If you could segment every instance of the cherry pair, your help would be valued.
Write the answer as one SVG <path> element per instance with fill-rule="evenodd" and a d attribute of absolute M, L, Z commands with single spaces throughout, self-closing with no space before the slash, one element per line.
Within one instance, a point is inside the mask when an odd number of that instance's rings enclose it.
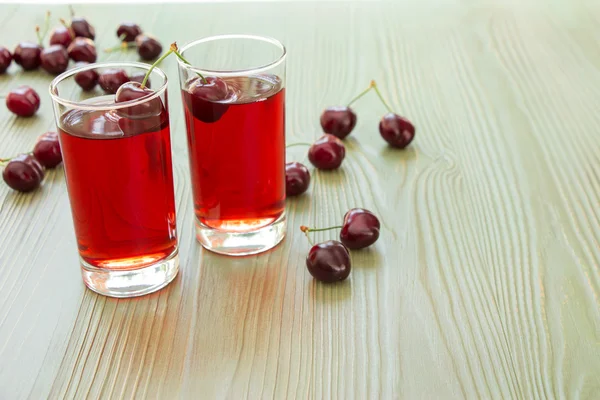
<path fill-rule="evenodd" d="M 40 56 L 41 67 L 50 74 L 57 75 L 67 70 L 69 58 L 77 62 L 85 62 L 92 63 L 97 60 L 97 52 L 93 41 L 87 37 L 69 37 L 69 41 L 63 38 L 51 40 L 51 46 L 42 50 Z M 67 34 L 70 35 L 68 28 L 63 28 L 67 30 Z M 58 34 L 62 35 L 62 31 Z"/>
<path fill-rule="evenodd" d="M 382 118 L 379 125 L 380 136 L 392 146 L 398 148 L 404 148 L 409 145 L 414 138 L 415 134 L 415 127 L 410 121 L 393 112 L 383 97 L 376 84 L 375 81 L 371 81 L 369 87 L 357 96 L 346 106 L 336 106 L 327 108 L 322 114 L 320 120 L 321 125 L 324 132 L 334 135 L 342 140 L 349 135 L 356 125 L 357 117 L 353 110 L 349 107 L 371 90 L 374 90 L 381 101 L 388 111 Z"/>
<path fill-rule="evenodd" d="M 125 50 L 131 47 L 135 46 L 140 57 L 145 60 L 154 60 L 162 53 L 162 45 L 157 39 L 150 35 L 143 34 L 140 26 L 132 22 L 122 22 L 117 29 L 117 36 L 121 42 L 121 45 L 111 48 L 105 49 L 106 52 L 121 51 Z"/>
<path fill-rule="evenodd" d="M 340 241 L 332 240 L 314 245 L 309 252 L 306 261 L 307 268 L 313 277 L 322 282 L 329 283 L 344 280 L 349 276 L 351 268 L 349 249 L 361 249 L 369 246 L 376 242 L 379 237 L 380 225 L 379 219 L 371 212 L 365 209 L 355 208 L 348 211 L 344 216 L 343 225 L 334 227 L 317 229 L 301 226 L 301 231 L 305 233 L 308 239 L 308 233 L 336 229 L 340 229 Z"/>
<path fill-rule="evenodd" d="M 317 169 L 330 170 L 339 168 L 345 157 L 345 147 L 341 140 L 330 134 L 326 134 L 312 144 L 304 143 L 297 143 L 287 146 L 305 145 L 309 146 L 308 156 L 309 160 Z M 310 173 L 306 166 L 298 162 L 290 162 L 286 164 L 286 196 L 296 196 L 302 194 L 308 189 L 310 182 Z"/>
<path fill-rule="evenodd" d="M 15 190 L 23 192 L 29 192 L 39 187 L 44 177 L 44 168 L 53 168 L 62 162 L 62 158 L 57 132 L 47 132 L 39 137 L 32 153 L 28 154 L 21 154 L 15 157 L 8 159 L 0 159 L 0 164 L 6 164 L 4 168 L 2 176 L 7 185 Z"/>

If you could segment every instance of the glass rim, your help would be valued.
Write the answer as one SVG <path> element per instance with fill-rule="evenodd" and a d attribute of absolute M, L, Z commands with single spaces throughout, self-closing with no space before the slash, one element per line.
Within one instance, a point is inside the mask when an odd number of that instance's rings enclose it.
<path fill-rule="evenodd" d="M 76 74 L 81 72 L 99 68 L 124 67 L 134 67 L 148 70 L 153 66 L 151 65 L 139 62 L 116 61 L 106 62 L 92 63 L 78 67 L 73 68 L 59 75 L 53 79 L 49 87 L 49 93 L 53 101 L 64 106 L 85 110 L 110 110 L 127 108 L 145 103 L 158 97 L 164 93 L 167 87 L 168 81 L 167 75 L 159 67 L 154 67 L 153 72 L 155 71 L 165 80 L 159 89 L 153 89 L 154 93 L 150 95 L 142 97 L 138 99 L 120 103 L 104 104 L 92 104 L 68 100 L 58 95 L 57 88 L 58 84 Z"/>
<path fill-rule="evenodd" d="M 185 44 L 180 50 L 181 55 L 184 55 L 185 51 L 197 45 L 204 43 L 227 39 L 249 39 L 273 44 L 281 50 L 281 54 L 275 60 L 263 65 L 257 67 L 231 70 L 219 70 L 203 69 L 193 65 L 185 63 L 177 57 L 177 61 L 180 67 L 202 74 L 208 75 L 213 74 L 220 76 L 238 76 L 241 74 L 258 73 L 263 72 L 276 67 L 282 63 L 286 59 L 287 53 L 286 47 L 278 40 L 274 38 L 266 36 L 247 34 L 225 34 L 218 35 L 208 36 Z"/>

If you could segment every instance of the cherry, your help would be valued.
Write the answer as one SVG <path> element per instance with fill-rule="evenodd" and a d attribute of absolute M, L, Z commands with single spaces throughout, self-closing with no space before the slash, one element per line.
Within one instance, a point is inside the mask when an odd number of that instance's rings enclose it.
<path fill-rule="evenodd" d="M 97 71 L 93 69 L 81 71 L 76 74 L 74 78 L 77 84 L 85 91 L 89 91 L 93 89 L 98 84 L 99 75 Z M 80 62 L 76 64 L 76 67 L 88 64 L 87 62 Z"/>
<path fill-rule="evenodd" d="M 39 187 L 44 176 L 44 172 L 43 168 L 37 160 L 31 154 L 21 154 L 9 160 L 4 169 L 2 176 L 7 185 L 13 189 L 22 192 L 29 192 Z"/>
<path fill-rule="evenodd" d="M 410 121 L 394 113 L 390 112 L 382 117 L 379 126 L 379 130 L 382 137 L 392 146 L 398 148 L 404 148 L 408 146 L 414 138 L 415 134 L 415 127 Z"/>
<path fill-rule="evenodd" d="M 69 61 L 69 55 L 66 49 L 61 45 L 53 45 L 41 51 L 40 59 L 42 68 L 46 71 L 51 74 L 57 75 L 63 72 L 67 69 Z"/>
<path fill-rule="evenodd" d="M 308 270 L 313 277 L 318 280 L 325 283 L 331 283 L 344 280 L 349 276 L 351 269 L 351 263 L 348 249 L 341 243 L 337 241 L 332 240 L 314 245 L 310 250 L 306 259 L 306 263 Z"/>
<path fill-rule="evenodd" d="M 106 93 L 115 95 L 120 86 L 127 82 L 129 82 L 129 78 L 126 73 L 123 69 L 106 69 L 100 73 L 98 81 L 101 87 Z"/>
<path fill-rule="evenodd" d="M 372 80 L 370 86 L 351 100 L 347 106 L 335 106 L 329 107 L 322 112 L 320 119 L 320 123 L 324 132 L 331 134 L 341 139 L 343 139 L 349 135 L 356 125 L 357 117 L 353 110 L 349 107 L 366 94 L 375 86 L 375 82 Z"/>
<path fill-rule="evenodd" d="M 127 82 L 120 86 L 116 93 L 115 102 L 118 103 L 137 100 L 155 93 L 154 91 L 137 82 Z M 129 117 L 146 118 L 159 115 L 162 110 L 162 103 L 160 99 L 156 98 L 138 105 L 119 110 L 119 113 Z"/>
<path fill-rule="evenodd" d="M 379 239 L 380 225 L 379 219 L 371 212 L 365 209 L 357 208 L 353 208 L 344 215 L 343 225 L 340 234 L 340 239 L 343 244 L 350 249 L 361 249 L 369 246 Z"/>
<path fill-rule="evenodd" d="M 334 107 L 329 107 L 321 114 L 320 121 L 323 131 L 327 133 L 332 134 L 341 139 L 343 139 L 351 133 L 356 124 L 357 116 L 349 106 L 332 106 Z"/>
<path fill-rule="evenodd" d="M 84 38 L 95 39 L 95 29 L 85 18 L 81 17 L 73 17 L 71 21 L 71 28 L 75 36 Z"/>
<path fill-rule="evenodd" d="M 124 22 L 117 28 L 117 36 L 121 41 L 130 42 L 134 41 L 138 35 L 141 35 L 142 31 L 139 25 L 132 22 Z"/>
<path fill-rule="evenodd" d="M 162 45 L 154 37 L 144 34 L 136 36 L 135 41 L 137 48 L 138 53 L 142 59 L 147 60 L 153 60 L 157 58 L 161 54 L 162 50 Z"/>
<path fill-rule="evenodd" d="M 228 85 L 225 81 L 217 77 L 200 77 L 191 81 L 188 87 L 187 91 L 189 95 L 184 96 L 185 103 L 196 119 L 206 123 L 211 123 L 219 120 L 228 109 L 229 105 L 223 102 L 229 98 L 230 92 Z"/>
<path fill-rule="evenodd" d="M 35 114 L 40 105 L 40 98 L 36 91 L 28 86 L 21 86 L 10 91 L 6 98 L 6 104 L 8 109 L 15 114 L 22 117 L 29 117 Z"/>
<path fill-rule="evenodd" d="M 19 65 L 25 70 L 32 70 L 38 68 L 41 62 L 40 56 L 42 49 L 40 45 L 30 42 L 22 42 L 18 44 L 13 53 L 13 58 L 15 62 Z"/>
<path fill-rule="evenodd" d="M 132 135 L 153 131 L 160 127 L 166 119 L 167 115 L 166 111 L 163 106 L 161 99 L 158 97 L 151 100 L 145 101 L 139 104 L 124 108 L 117 111 L 120 118 L 118 122 L 121 129 L 125 134 Z M 116 103 L 138 100 L 156 93 L 149 88 L 143 87 L 140 83 L 134 82 L 127 82 L 120 87 L 116 94 Z"/>
<path fill-rule="evenodd" d="M 143 81 L 145 77 L 146 73 L 145 73 L 141 71 L 140 71 L 132 73 L 129 77 L 130 81 L 137 82 L 141 84 Z M 148 79 L 145 84 L 146 89 L 151 87 L 150 80 Z"/>
<path fill-rule="evenodd" d="M 33 154 L 37 161 L 46 168 L 53 168 L 62 162 L 62 157 L 59 140 L 57 132 L 47 132 L 40 136 L 33 150 Z"/>
<path fill-rule="evenodd" d="M 325 134 L 310 146 L 308 153 L 309 161 L 317 168 L 326 170 L 337 169 L 341 164 L 345 156 L 345 148 L 341 140 L 335 136 L 330 134 Z"/>
<path fill-rule="evenodd" d="M 67 27 L 63 26 L 55 27 L 51 33 L 50 40 L 50 45 L 60 45 L 66 48 L 70 45 L 74 38 L 74 33 Z"/>
<path fill-rule="evenodd" d="M 13 58 L 9 50 L 5 47 L 0 46 L 0 74 L 3 74 L 7 70 L 11 63 Z"/>
<path fill-rule="evenodd" d="M 306 166 L 298 162 L 290 162 L 286 164 L 285 168 L 286 176 L 286 196 L 295 196 L 299 195 L 303 193 L 308 189 L 310 182 L 310 174 Z"/>
<path fill-rule="evenodd" d="M 81 37 L 76 37 L 73 41 L 69 46 L 67 50 L 69 57 L 75 61 L 84 61 L 90 63 L 94 63 L 97 58 L 97 54 L 95 46 L 93 41 L 89 39 Z"/>

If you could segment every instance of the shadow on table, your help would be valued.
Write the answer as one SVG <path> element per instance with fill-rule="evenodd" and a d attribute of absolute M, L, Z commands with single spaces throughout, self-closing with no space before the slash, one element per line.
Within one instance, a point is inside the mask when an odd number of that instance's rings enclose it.
<path fill-rule="evenodd" d="M 333 304 L 342 303 L 350 299 L 352 295 L 352 274 L 350 277 L 343 281 L 331 284 L 322 283 L 314 279 L 309 284 L 309 288 L 310 298 L 317 304 L 329 305 Z"/>
<path fill-rule="evenodd" d="M 400 149 L 387 145 L 381 150 L 381 156 L 384 162 L 389 162 L 387 163 L 396 162 L 411 162 L 415 161 L 418 155 L 417 151 L 413 145 L 411 145 L 404 149 Z"/>

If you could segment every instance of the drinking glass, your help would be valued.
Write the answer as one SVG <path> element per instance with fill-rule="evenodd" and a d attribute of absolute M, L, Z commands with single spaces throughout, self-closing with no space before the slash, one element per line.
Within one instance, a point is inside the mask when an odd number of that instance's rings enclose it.
<path fill-rule="evenodd" d="M 179 264 L 167 94 L 167 77 L 159 68 L 154 68 L 148 79 L 155 93 L 133 101 L 115 102 L 115 94 L 107 94 L 98 88 L 85 92 L 75 83 L 97 72 L 124 73 L 128 76 L 150 70 L 150 65 L 133 62 L 91 64 L 70 70 L 55 78 L 50 86 L 63 160 L 83 279 L 90 289 L 101 294 L 114 297 L 129 297 L 147 294 L 166 286 L 178 274 Z"/>
<path fill-rule="evenodd" d="M 204 247 L 215 252 L 228 255 L 245 255 L 263 252 L 275 246 L 284 238 L 286 228 L 285 203 L 285 47 L 276 39 L 249 35 L 224 35 L 204 38 L 185 45 L 181 50 L 183 60 L 178 58 L 180 82 L 186 123 L 197 238 Z"/>

